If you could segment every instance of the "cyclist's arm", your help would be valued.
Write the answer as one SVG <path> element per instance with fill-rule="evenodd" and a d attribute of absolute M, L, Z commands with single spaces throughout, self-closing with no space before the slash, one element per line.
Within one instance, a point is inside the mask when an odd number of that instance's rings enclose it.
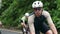
<path fill-rule="evenodd" d="M 21 20 L 21 24 L 22 26 L 26 26 L 25 23 L 25 19 L 26 19 L 24 15 Z"/>
<path fill-rule="evenodd" d="M 57 30 L 53 22 L 49 13 L 47 12 L 44 13 L 44 14 L 50 27 L 54 34 L 57 34 Z"/>
<path fill-rule="evenodd" d="M 21 25 L 24 26 L 23 20 L 21 20 Z"/>
<path fill-rule="evenodd" d="M 30 30 L 30 32 L 31 34 L 35 34 L 34 23 L 33 25 L 34 20 L 34 16 L 33 15 L 28 17 L 28 22 Z"/>

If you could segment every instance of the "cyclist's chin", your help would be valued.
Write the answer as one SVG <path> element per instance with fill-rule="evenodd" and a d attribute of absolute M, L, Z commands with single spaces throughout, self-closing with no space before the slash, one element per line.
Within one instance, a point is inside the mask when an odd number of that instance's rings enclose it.
<path fill-rule="evenodd" d="M 41 15 L 36 15 L 36 17 L 39 17 Z"/>

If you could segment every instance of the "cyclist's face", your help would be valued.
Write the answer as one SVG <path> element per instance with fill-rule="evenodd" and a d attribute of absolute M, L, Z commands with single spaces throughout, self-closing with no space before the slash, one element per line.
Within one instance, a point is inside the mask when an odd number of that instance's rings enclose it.
<path fill-rule="evenodd" d="M 39 8 L 34 8 L 35 15 L 38 17 L 42 14 L 42 8 L 37 7 Z"/>

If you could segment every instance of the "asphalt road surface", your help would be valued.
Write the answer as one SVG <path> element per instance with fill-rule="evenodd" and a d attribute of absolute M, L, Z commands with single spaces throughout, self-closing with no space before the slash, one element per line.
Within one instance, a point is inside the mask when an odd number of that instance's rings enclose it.
<path fill-rule="evenodd" d="M 19 31 L 14 30 L 16 31 L 12 30 L 4 29 L 0 29 L 0 34 L 22 34 L 22 31 L 19 30 Z M 40 34 L 42 34 L 41 32 Z"/>
<path fill-rule="evenodd" d="M 4 29 L 0 29 L 0 34 L 22 34 L 22 32 L 20 31 L 16 31 Z"/>

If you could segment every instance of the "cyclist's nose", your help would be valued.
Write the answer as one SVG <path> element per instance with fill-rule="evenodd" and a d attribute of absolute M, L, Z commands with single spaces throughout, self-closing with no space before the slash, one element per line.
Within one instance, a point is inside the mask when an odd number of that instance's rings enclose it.
<path fill-rule="evenodd" d="M 39 10 L 35 10 L 38 12 L 39 12 Z"/>

